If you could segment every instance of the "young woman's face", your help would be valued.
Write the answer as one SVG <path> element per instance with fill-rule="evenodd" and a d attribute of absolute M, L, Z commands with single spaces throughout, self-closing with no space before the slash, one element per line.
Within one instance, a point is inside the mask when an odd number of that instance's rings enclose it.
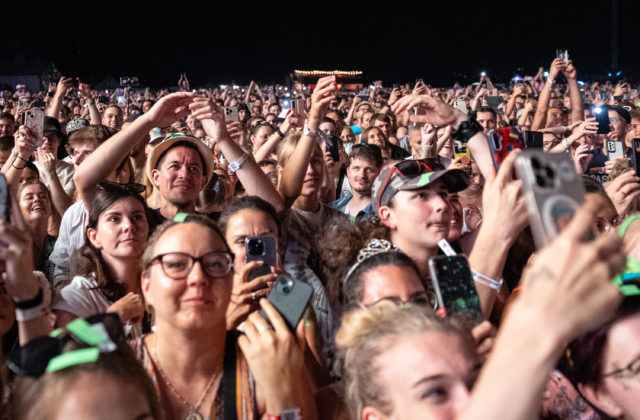
<path fill-rule="evenodd" d="M 225 237 L 234 255 L 234 270 L 239 271 L 246 262 L 246 247 L 245 238 L 252 236 L 257 236 L 265 234 L 273 236 L 277 238 L 278 234 L 278 228 L 274 220 L 267 214 L 261 211 L 253 209 L 246 209 L 237 212 L 228 219 Z"/>
<path fill-rule="evenodd" d="M 225 313 L 229 303 L 232 285 L 233 270 L 220 277 L 211 277 L 203 271 L 202 263 L 195 263 L 185 278 L 175 279 L 166 275 L 159 260 L 155 260 L 142 280 L 142 288 L 146 301 L 153 306 L 157 323 L 171 326 L 182 330 L 207 329 L 225 324 Z M 188 222 L 178 224 L 168 229 L 156 242 L 153 249 L 153 257 L 169 253 L 183 253 L 198 258 L 210 253 L 227 253 L 228 251 L 222 238 L 215 232 L 201 224 Z"/>
<path fill-rule="evenodd" d="M 19 204 L 23 218 L 27 223 L 31 222 L 35 222 L 48 219 L 51 214 L 51 204 L 47 190 L 42 184 L 31 184 L 23 188 L 20 195 Z"/>
<path fill-rule="evenodd" d="M 454 334 L 440 331 L 428 331 L 418 334 L 399 336 L 393 339 L 386 351 L 373 361 L 378 373 L 376 382 L 391 405 L 391 419 L 453 419 L 462 411 L 469 401 L 470 388 L 474 378 L 459 337 Z"/>
<path fill-rule="evenodd" d="M 101 251 L 102 255 L 114 258 L 138 258 L 142 255 L 148 236 L 148 225 L 144 208 L 141 202 L 132 196 L 117 201 L 100 214 L 96 228 L 87 228 L 87 235 L 92 244 Z"/>
<path fill-rule="evenodd" d="M 319 148 L 316 148 L 311 157 L 304 179 L 301 194 L 303 196 L 309 196 L 318 193 L 322 185 L 324 173 L 324 168 L 322 154 Z"/>
<path fill-rule="evenodd" d="M 378 146 L 381 148 L 386 148 L 386 139 L 383 134 L 381 130 L 377 128 L 370 130 L 367 135 L 367 143 L 369 144 L 373 144 Z"/>
<path fill-rule="evenodd" d="M 640 314 L 636 314 L 616 322 L 609 331 L 607 343 L 604 353 L 603 368 L 604 375 L 619 369 L 623 369 L 631 364 L 635 371 L 625 370 L 615 375 L 606 376 L 603 380 L 603 390 L 611 400 L 611 407 L 605 410 L 611 417 L 629 419 L 640 419 L 640 364 L 639 360 L 640 356 Z"/>

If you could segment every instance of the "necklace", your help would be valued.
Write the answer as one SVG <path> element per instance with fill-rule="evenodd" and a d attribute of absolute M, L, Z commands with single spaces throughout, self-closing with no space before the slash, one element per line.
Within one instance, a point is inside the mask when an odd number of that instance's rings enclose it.
<path fill-rule="evenodd" d="M 153 348 L 154 352 L 153 356 L 155 360 L 158 371 L 170 390 L 179 400 L 183 406 L 187 405 L 188 409 L 184 420 L 204 420 L 203 416 L 199 411 L 199 409 L 202 404 L 210 389 L 221 370 L 221 366 L 218 367 L 211 377 L 203 392 L 199 398 L 195 406 L 190 403 L 179 393 L 177 391 L 167 377 L 161 367 L 157 353 L 157 342 L 154 342 Z"/>

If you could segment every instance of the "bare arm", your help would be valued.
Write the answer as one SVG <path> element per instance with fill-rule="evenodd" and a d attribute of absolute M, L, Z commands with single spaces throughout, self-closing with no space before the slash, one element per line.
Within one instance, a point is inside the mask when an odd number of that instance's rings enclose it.
<path fill-rule="evenodd" d="M 545 83 L 543 88 L 539 96 L 537 107 L 532 124 L 531 129 L 533 132 L 545 127 L 547 113 L 551 96 L 551 90 L 555 79 L 559 73 L 564 63 L 562 59 L 556 58 L 552 63 L 550 68 L 549 77 Z"/>
<path fill-rule="evenodd" d="M 577 81 L 577 73 L 575 68 L 573 65 L 571 60 L 569 60 L 563 72 L 567 80 L 570 95 L 571 109 L 571 122 L 581 121 L 584 117 L 583 110 L 583 102 L 581 93 Z"/>
<path fill-rule="evenodd" d="M 38 164 L 47 175 L 49 191 L 51 192 L 52 202 L 59 214 L 62 215 L 73 202 L 73 199 L 65 191 L 56 170 L 56 166 L 57 158 L 51 153 L 42 152 L 39 148 L 35 152 L 35 156 Z"/>
<path fill-rule="evenodd" d="M 207 98 L 195 98 L 194 102 L 189 106 L 192 113 L 197 119 L 201 121 L 203 128 L 208 136 L 213 139 L 229 162 L 234 162 L 239 160 L 245 153 L 232 139 L 229 134 L 226 127 L 222 110 L 214 101 Z M 281 197 L 271 182 L 253 159 L 249 155 L 236 172 L 238 178 L 244 187 L 247 194 L 257 196 L 272 204 L 278 212 L 283 211 L 283 202 Z"/>
<path fill-rule="evenodd" d="M 47 110 L 46 115 L 58 119 L 58 114 L 61 108 L 63 98 L 67 91 L 71 87 L 72 78 L 61 77 L 59 81 L 57 86 L 56 91 L 50 105 Z"/>

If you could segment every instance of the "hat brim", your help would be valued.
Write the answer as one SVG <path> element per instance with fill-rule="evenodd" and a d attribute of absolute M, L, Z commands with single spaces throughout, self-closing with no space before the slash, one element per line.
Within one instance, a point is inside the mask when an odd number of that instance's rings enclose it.
<path fill-rule="evenodd" d="M 192 137 L 186 136 L 175 136 L 177 137 L 172 137 L 160 143 L 152 149 L 147 158 L 145 168 L 145 172 L 150 181 L 153 179 L 151 175 L 152 170 L 156 168 L 157 162 L 162 154 L 173 146 L 176 142 L 183 141 L 189 142 L 195 146 L 205 161 L 205 174 L 207 178 L 207 184 L 210 179 L 215 166 L 215 162 L 213 158 L 213 152 L 201 141 Z"/>
<path fill-rule="evenodd" d="M 399 189 L 400 191 L 420 189 L 425 187 L 438 180 L 442 180 L 449 193 L 453 193 L 461 191 L 465 189 L 469 186 L 469 179 L 466 173 L 460 169 L 453 169 L 449 170 L 443 170 L 425 173 L 422 174 L 407 182 L 401 187 Z"/>

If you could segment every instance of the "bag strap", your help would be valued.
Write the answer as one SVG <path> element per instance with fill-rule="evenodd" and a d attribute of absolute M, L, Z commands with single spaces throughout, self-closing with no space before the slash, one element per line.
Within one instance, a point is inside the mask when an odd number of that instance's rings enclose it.
<path fill-rule="evenodd" d="M 224 395 L 224 419 L 229 420 L 237 420 L 236 401 L 236 351 L 237 335 L 233 332 L 228 332 L 226 336 L 224 358 L 224 370 L 222 384 Z"/>

